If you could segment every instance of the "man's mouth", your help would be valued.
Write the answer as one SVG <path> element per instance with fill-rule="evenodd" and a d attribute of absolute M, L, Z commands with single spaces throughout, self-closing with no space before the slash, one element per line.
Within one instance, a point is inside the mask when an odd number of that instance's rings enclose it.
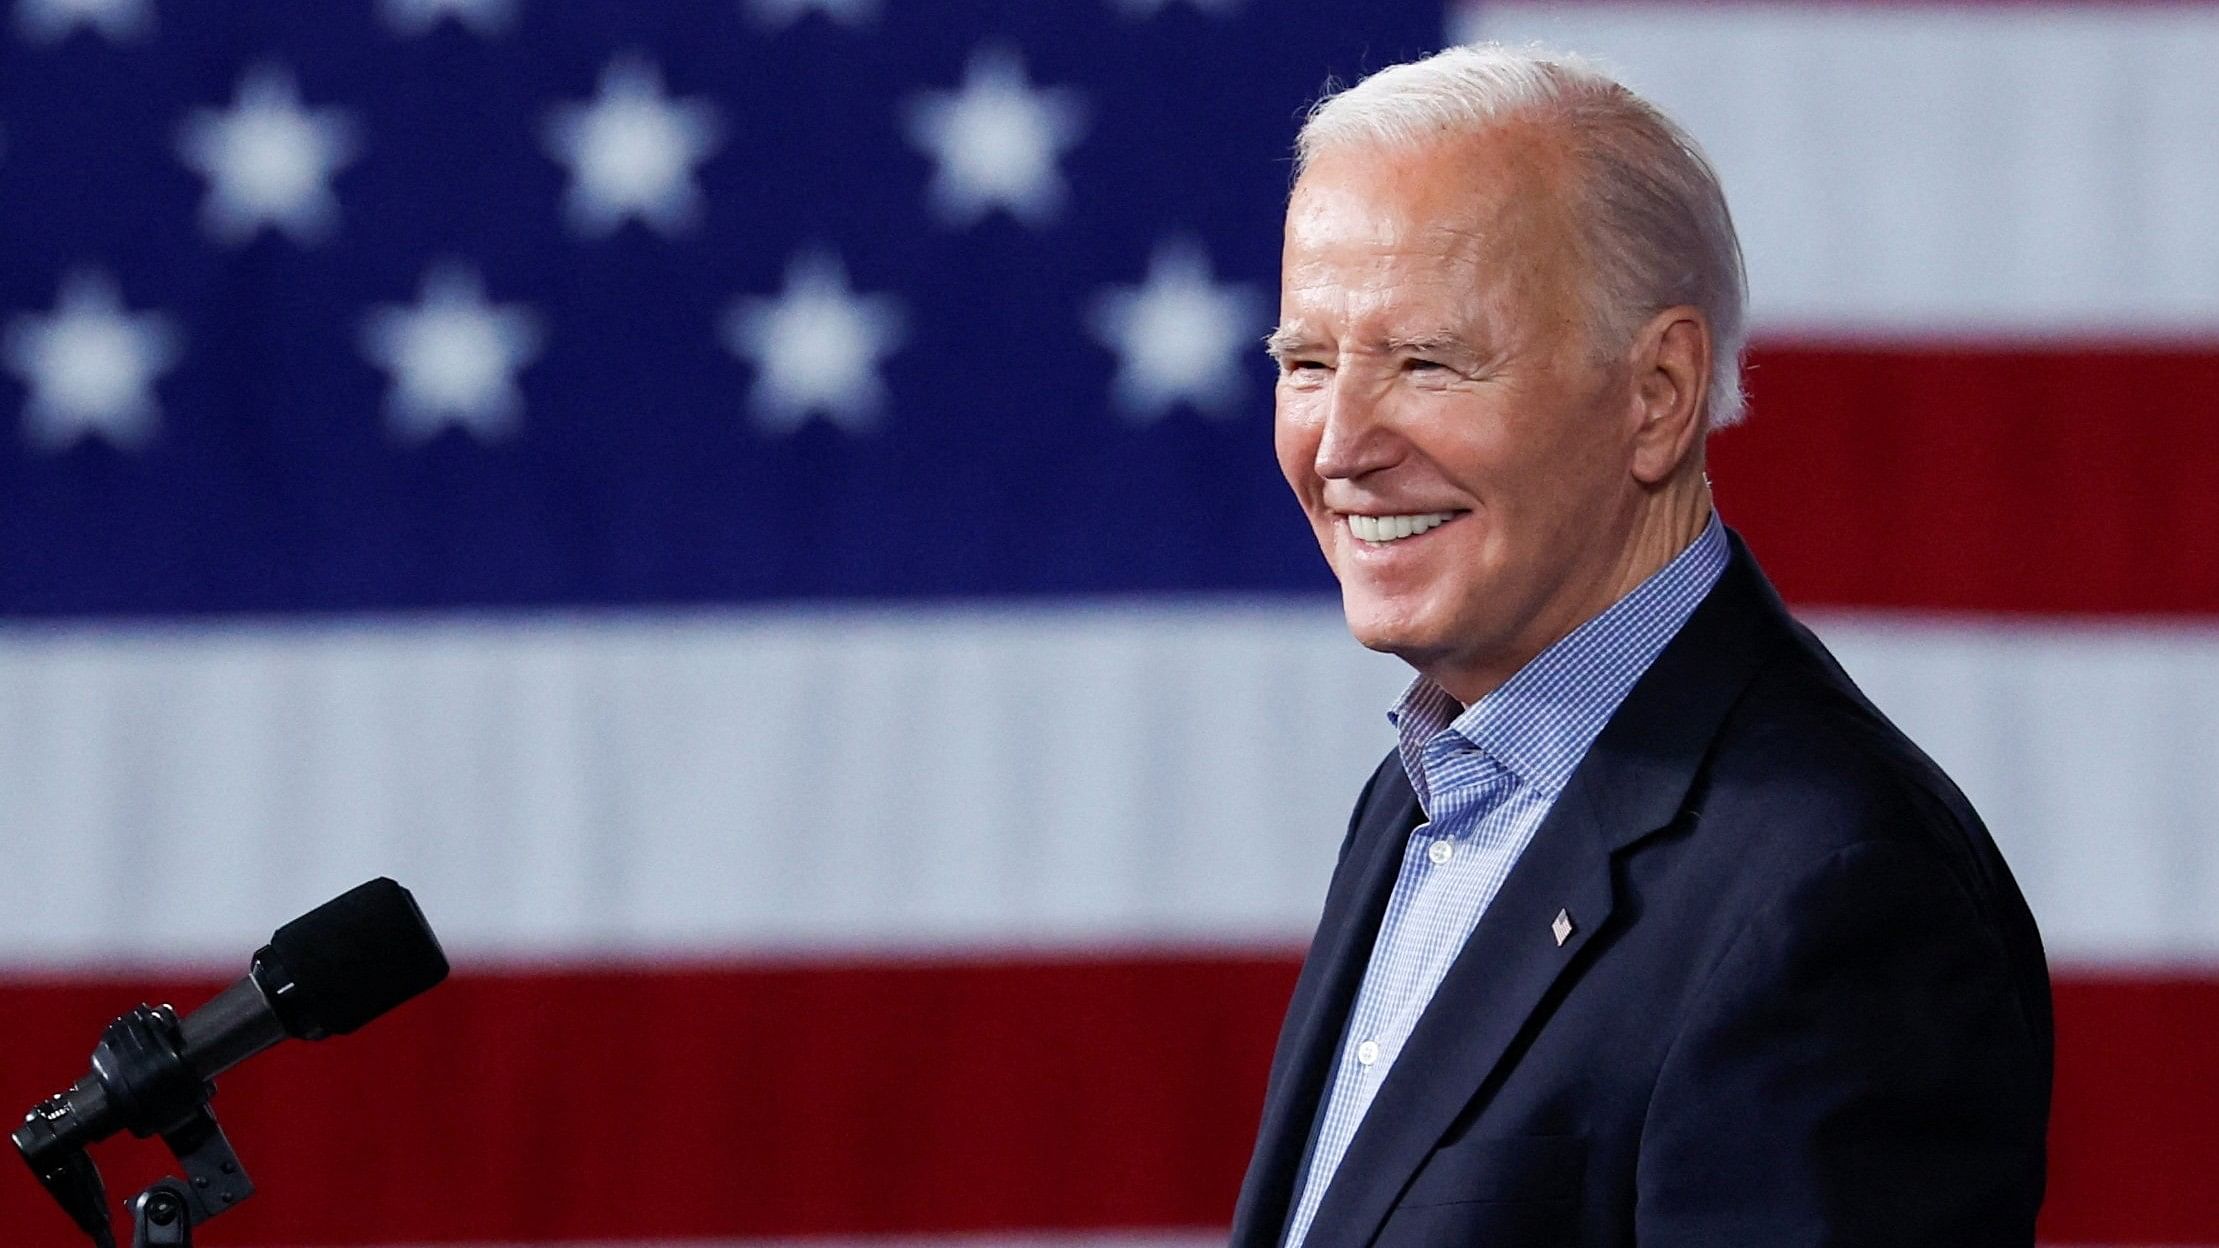
<path fill-rule="evenodd" d="M 1381 545 L 1423 534 L 1448 522 L 1462 513 L 1451 511 L 1394 515 L 1368 515 L 1347 513 L 1345 517 L 1350 533 L 1358 539 L 1369 543 Z"/>

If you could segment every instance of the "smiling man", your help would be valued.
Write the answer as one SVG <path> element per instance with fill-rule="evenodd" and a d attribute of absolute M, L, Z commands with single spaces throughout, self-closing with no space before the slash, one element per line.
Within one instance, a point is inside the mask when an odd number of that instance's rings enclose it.
<path fill-rule="evenodd" d="M 2036 927 L 1986 831 L 1953 784 L 1866 701 L 1817 641 L 1789 618 L 1743 543 L 1721 525 L 1703 469 L 1705 436 L 1739 418 L 1744 289 L 1738 245 L 1717 179 L 1690 138 L 1634 94 L 1577 60 L 1475 46 L 1388 70 L 1319 105 L 1302 131 L 1284 242 L 1276 435 L 1278 459 L 1338 580 L 1355 638 L 1407 660 L 1418 676 L 1390 714 L 1400 741 L 1359 798 L 1315 940 L 1289 1010 L 1232 1239 L 1243 1248 L 1577 1245 L 2030 1245 L 2042 1188 L 2052 1040 L 2046 971 Z"/>

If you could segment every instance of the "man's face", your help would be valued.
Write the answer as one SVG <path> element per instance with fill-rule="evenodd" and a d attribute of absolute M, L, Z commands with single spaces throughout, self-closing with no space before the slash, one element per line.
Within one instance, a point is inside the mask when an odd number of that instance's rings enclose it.
<path fill-rule="evenodd" d="M 1503 681 L 1536 652 L 1615 600 L 1641 495 L 1628 470 L 1634 408 L 1628 367 L 1600 362 L 1587 330 L 1578 239 L 1562 193 L 1571 175 L 1546 133 L 1529 125 L 1401 152 L 1324 151 L 1306 169 L 1290 200 L 1284 248 L 1275 441 L 1278 458 L 1341 585 L 1350 629 L 1364 645 L 1400 655 L 1466 702 Z"/>

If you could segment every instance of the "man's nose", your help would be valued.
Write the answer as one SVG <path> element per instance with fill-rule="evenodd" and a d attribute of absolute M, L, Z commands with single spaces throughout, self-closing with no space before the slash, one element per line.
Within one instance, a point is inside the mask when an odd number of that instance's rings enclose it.
<path fill-rule="evenodd" d="M 1327 393 L 1322 433 L 1313 465 L 1319 476 L 1328 479 L 1352 479 L 1391 465 L 1398 457 L 1399 440 L 1385 414 L 1380 385 L 1363 369 L 1344 367 L 1336 371 Z"/>

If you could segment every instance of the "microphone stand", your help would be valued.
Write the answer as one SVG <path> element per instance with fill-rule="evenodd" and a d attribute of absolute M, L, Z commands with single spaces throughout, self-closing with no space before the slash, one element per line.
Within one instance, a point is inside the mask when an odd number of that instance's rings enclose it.
<path fill-rule="evenodd" d="M 253 1187 L 211 1111 L 204 1103 L 183 1125 L 161 1133 L 163 1139 L 177 1157 L 186 1174 L 186 1180 L 167 1175 L 140 1192 L 127 1206 L 133 1216 L 133 1248 L 192 1248 L 192 1227 L 225 1211 L 253 1193 Z"/>
<path fill-rule="evenodd" d="M 80 1125 L 88 1119 L 101 1125 L 100 1135 L 124 1127 L 143 1138 L 158 1134 L 180 1163 L 186 1177 L 165 1176 L 138 1194 L 127 1206 L 133 1217 L 133 1248 L 190 1248 L 193 1226 L 230 1209 L 253 1194 L 254 1188 L 208 1105 L 215 1085 L 194 1075 L 183 1060 L 181 1024 L 171 1007 L 142 1005 L 112 1022 L 92 1056 L 93 1077 L 34 1108 L 12 1139 L 43 1183 L 99 1248 L 114 1248 L 103 1182 L 81 1143 Z"/>
<path fill-rule="evenodd" d="M 127 1129 L 141 1139 L 159 1135 L 177 1158 L 185 1176 L 159 1179 L 129 1202 L 135 1248 L 178 1248 L 191 1243 L 193 1227 L 251 1197 L 254 1188 L 208 1106 L 217 1089 L 213 1077 L 287 1037 L 314 1040 L 349 1032 L 445 979 L 449 964 L 411 894 L 389 878 L 380 876 L 280 927 L 255 955 L 248 975 L 182 1020 L 171 1007 L 142 1005 L 110 1023 L 91 1057 L 91 1074 L 32 1108 L 9 1138 L 39 1181 L 96 1248 L 115 1248 L 115 1229 L 103 1180 L 88 1154 L 89 1146 Z"/>
<path fill-rule="evenodd" d="M 173 1178 L 164 1178 L 151 1185 L 132 1200 L 128 1206 L 133 1215 L 132 1248 L 190 1248 L 192 1241 L 192 1224 L 187 1193 L 182 1184 Z"/>

